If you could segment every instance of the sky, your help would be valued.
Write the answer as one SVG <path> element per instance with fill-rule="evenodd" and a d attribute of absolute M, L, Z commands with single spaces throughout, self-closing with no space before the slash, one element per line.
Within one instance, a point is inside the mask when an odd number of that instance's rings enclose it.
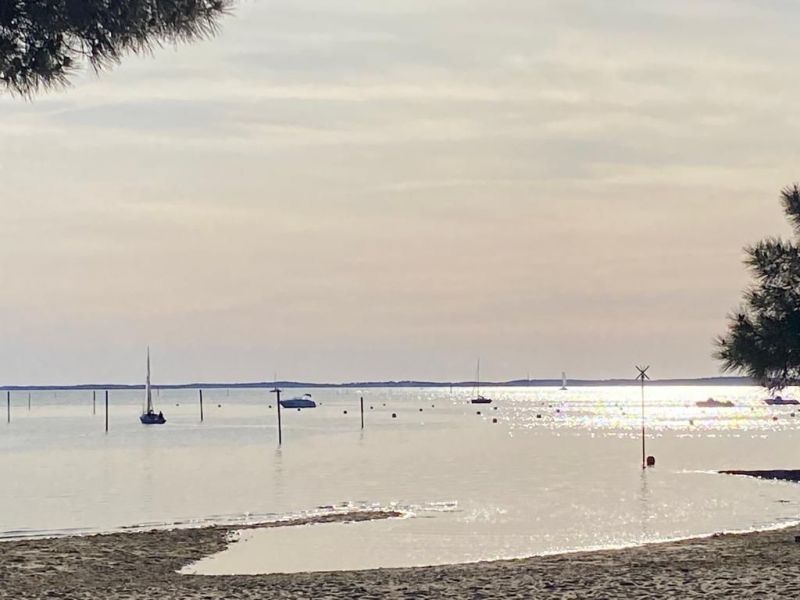
<path fill-rule="evenodd" d="M 28 100 L 0 95 L 0 384 L 45 384 L 141 381 L 146 347 L 151 346 L 155 382 L 293 380 L 330 381 L 405 379 L 460 380 L 473 378 L 479 356 L 484 379 L 635 376 L 634 364 L 647 363 L 655 378 L 717 375 L 712 345 L 748 283 L 742 248 L 768 235 L 790 235 L 778 201 L 779 189 L 800 179 L 797 3 L 786 0 L 650 0 L 646 2 L 497 0 L 242 0 L 215 39 L 129 58 L 107 73 L 82 72 L 69 87 Z"/>

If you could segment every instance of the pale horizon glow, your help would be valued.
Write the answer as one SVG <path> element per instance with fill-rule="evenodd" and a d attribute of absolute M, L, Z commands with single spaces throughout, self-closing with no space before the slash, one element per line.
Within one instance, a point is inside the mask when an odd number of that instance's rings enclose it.
<path fill-rule="evenodd" d="M 800 44 L 793 28 L 800 6 L 787 2 L 659 0 L 637 4 L 590 1 L 386 0 L 380 3 L 271 0 L 240 2 L 215 40 L 126 59 L 109 73 L 81 75 L 71 87 L 29 101 L 0 96 L 0 174 L 2 181 L 0 332 L 0 385 L 142 381 L 146 347 L 152 347 L 154 382 L 295 380 L 325 382 L 380 380 L 470 380 L 479 356 L 485 380 L 589 378 L 635 378 L 634 364 L 649 363 L 654 379 L 719 375 L 712 346 L 749 282 L 741 247 L 771 235 L 790 235 L 778 202 L 779 189 L 798 180 L 796 59 Z"/>

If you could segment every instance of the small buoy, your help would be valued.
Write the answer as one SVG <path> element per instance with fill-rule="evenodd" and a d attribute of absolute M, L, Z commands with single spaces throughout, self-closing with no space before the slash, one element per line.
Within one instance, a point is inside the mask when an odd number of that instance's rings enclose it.
<path fill-rule="evenodd" d="M 537 414 L 536 417 L 537 419 L 541 419 L 542 417 L 542 415 L 541 414 Z"/>
<path fill-rule="evenodd" d="M 297 408 L 297 411 L 300 412 L 301 410 L 301 408 Z"/>
<path fill-rule="evenodd" d="M 392 413 L 392 418 L 397 418 L 397 417 L 396 413 Z"/>
<path fill-rule="evenodd" d="M 221 408 L 222 405 L 220 404 L 218 404 L 218 408 Z"/>
<path fill-rule="evenodd" d="M 181 405 L 178 403 L 176 403 L 175 406 L 178 407 Z"/>
<path fill-rule="evenodd" d="M 435 405 L 431 405 L 431 408 L 435 408 Z"/>
<path fill-rule="evenodd" d="M 775 415 L 773 418 L 773 421 L 777 421 L 778 419 L 777 415 L 776 417 Z"/>
<path fill-rule="evenodd" d="M 383 403 L 384 408 L 386 405 L 386 403 Z"/>
<path fill-rule="evenodd" d="M 656 462 L 655 457 L 653 456 L 648 456 L 646 460 L 646 463 L 648 467 L 652 467 L 655 466 Z"/>
<path fill-rule="evenodd" d="M 477 411 L 476 413 L 477 415 L 481 415 L 481 411 Z"/>
<path fill-rule="evenodd" d="M 694 424 L 694 420 L 690 420 L 689 423 L 692 427 Z"/>
<path fill-rule="evenodd" d="M 420 407 L 419 412 L 423 412 L 423 409 L 421 408 Z"/>
<path fill-rule="evenodd" d="M 348 412 L 349 411 L 345 410 L 344 409 L 343 414 L 347 415 L 345 414 L 348 414 Z"/>
<path fill-rule="evenodd" d="M 793 411 L 790 415 L 791 417 L 795 417 L 796 416 L 794 412 Z"/>
<path fill-rule="evenodd" d="M 561 412 L 560 409 L 556 409 L 556 413 L 560 413 Z"/>
<path fill-rule="evenodd" d="M 493 410 L 497 410 L 497 406 L 495 406 L 494 405 Z"/>
<path fill-rule="evenodd" d="M 370 410 L 373 410 L 375 408 L 372 406 L 370 406 Z"/>
<path fill-rule="evenodd" d="M 272 407 L 272 405 L 269 405 L 268 408 L 271 409 Z"/>
<path fill-rule="evenodd" d="M 492 422 L 496 424 L 497 422 L 498 424 L 498 420 L 497 418 L 493 418 Z"/>

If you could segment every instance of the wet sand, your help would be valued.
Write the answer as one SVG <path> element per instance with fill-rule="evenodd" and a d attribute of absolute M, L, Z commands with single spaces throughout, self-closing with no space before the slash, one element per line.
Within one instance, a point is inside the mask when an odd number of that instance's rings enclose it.
<path fill-rule="evenodd" d="M 126 533 L 81 537 L 0 542 L 0 599 L 54 598 L 59 599 L 202 599 L 311 598 L 319 599 L 448 598 L 800 598 L 800 543 L 795 543 L 800 527 L 760 533 L 720 536 L 633 548 L 463 565 L 407 569 L 279 575 L 209 577 L 177 574 L 186 565 L 225 548 L 234 527 L 215 527 L 203 529 Z M 359 513 L 326 517 L 323 521 L 386 518 L 393 514 Z M 299 524 L 321 521 L 312 519 L 276 525 Z"/>

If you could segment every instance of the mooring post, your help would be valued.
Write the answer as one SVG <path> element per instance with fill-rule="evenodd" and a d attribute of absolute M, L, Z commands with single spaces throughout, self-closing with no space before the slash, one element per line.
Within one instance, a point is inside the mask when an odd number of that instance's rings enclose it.
<path fill-rule="evenodd" d="M 96 415 L 96 390 L 93 390 L 93 415 Z"/>
<path fill-rule="evenodd" d="M 280 398 L 281 390 L 276 387 L 270 392 L 276 394 L 277 419 L 278 427 L 278 433 L 279 445 L 282 445 L 282 434 L 281 413 L 281 409 Z"/>
<path fill-rule="evenodd" d="M 199 397 L 200 415 L 200 419 L 202 423 L 204 421 L 203 404 L 203 391 L 201 388 L 199 391 Z"/>
<path fill-rule="evenodd" d="M 637 365 L 636 367 L 639 372 L 637 379 L 641 380 L 641 432 L 642 454 L 642 469 L 646 469 L 648 466 L 648 460 L 646 454 L 646 433 L 645 410 L 645 381 L 651 378 L 646 374 L 650 367 L 648 366 L 642 368 Z"/>
<path fill-rule="evenodd" d="M 108 390 L 105 390 L 105 432 L 107 433 L 109 429 L 109 394 Z"/>
<path fill-rule="evenodd" d="M 11 412 L 10 395 L 10 391 L 11 390 L 7 391 L 7 423 L 11 423 Z"/>
<path fill-rule="evenodd" d="M 363 431 L 364 427 L 364 399 L 362 395 L 360 399 L 361 420 L 361 428 Z"/>

